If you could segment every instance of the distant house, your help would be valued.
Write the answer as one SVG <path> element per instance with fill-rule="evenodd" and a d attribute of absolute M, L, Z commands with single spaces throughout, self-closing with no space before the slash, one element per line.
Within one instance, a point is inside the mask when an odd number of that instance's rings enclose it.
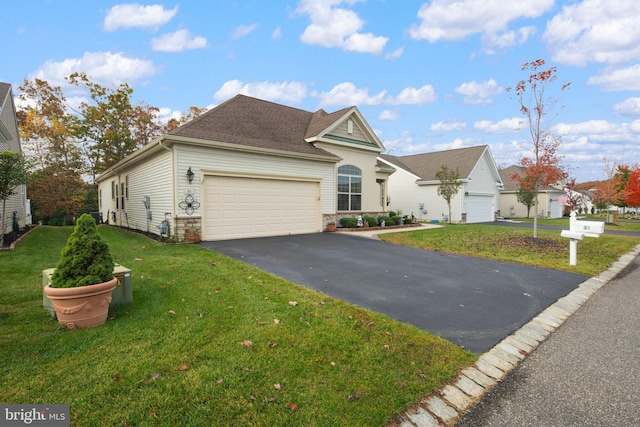
<path fill-rule="evenodd" d="M 385 149 L 356 106 L 329 113 L 322 110 L 310 112 L 242 95 L 238 95 L 168 134 L 162 136 L 105 171 L 98 177 L 99 207 L 104 219 L 110 223 L 159 234 L 169 234 L 182 240 L 185 229 L 196 229 L 204 241 L 321 232 L 329 222 L 344 216 L 379 215 L 386 211 L 387 181 L 394 170 L 377 162 L 377 156 Z"/>
<path fill-rule="evenodd" d="M 0 151 L 10 151 L 21 153 L 21 145 L 20 141 L 16 113 L 11 86 L 11 84 L 0 82 Z M 20 185 L 17 192 L 7 200 L 5 218 L 0 218 L 0 224 L 2 224 L 2 233 L 11 233 L 14 216 L 17 218 L 19 226 L 23 227 L 27 224 L 31 223 L 28 205 L 26 189 L 26 185 Z M 1 203 L 0 201 L 0 216 L 1 214 Z"/>
<path fill-rule="evenodd" d="M 457 170 L 462 184 L 458 193 L 451 199 L 451 221 L 461 223 L 474 223 L 494 221 L 498 214 L 500 193 L 503 185 L 491 151 L 487 145 L 473 147 L 429 153 L 401 156 L 381 155 L 378 160 L 397 170 L 389 179 L 390 206 L 392 210 L 400 210 L 403 214 L 414 215 L 418 220 L 429 221 L 446 221 L 448 217 L 448 207 L 445 199 L 437 194 L 440 182 L 435 176 L 444 164 L 450 169 Z"/>
<path fill-rule="evenodd" d="M 562 218 L 564 209 L 563 197 L 565 193 L 562 182 L 555 186 L 548 186 L 541 189 L 539 193 L 539 205 L 531 207 L 529 214 L 528 214 L 526 205 L 517 201 L 517 194 L 520 187 L 519 182 L 512 177 L 516 175 L 524 176 L 524 169 L 518 165 L 513 165 L 499 171 L 504 183 L 504 188 L 501 192 L 500 199 L 500 208 L 501 216 L 505 218 L 523 218 L 535 216 L 547 218 Z"/>

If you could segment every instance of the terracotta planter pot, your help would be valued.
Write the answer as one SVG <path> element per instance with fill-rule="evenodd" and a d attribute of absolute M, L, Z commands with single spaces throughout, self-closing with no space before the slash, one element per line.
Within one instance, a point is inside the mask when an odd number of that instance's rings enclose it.
<path fill-rule="evenodd" d="M 335 232 L 336 230 L 336 225 L 335 223 L 331 223 L 327 225 L 327 231 L 330 232 Z"/>
<path fill-rule="evenodd" d="M 114 277 L 112 280 L 103 283 L 87 286 L 71 288 L 52 288 L 49 283 L 45 288 L 45 292 L 48 297 L 53 303 L 54 309 L 59 323 L 70 329 L 85 329 L 103 325 L 106 321 L 109 307 L 112 297 L 111 295 L 117 284 L 118 279 Z"/>

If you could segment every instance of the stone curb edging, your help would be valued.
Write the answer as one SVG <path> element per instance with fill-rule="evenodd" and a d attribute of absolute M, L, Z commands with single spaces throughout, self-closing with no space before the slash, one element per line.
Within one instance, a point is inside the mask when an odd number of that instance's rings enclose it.
<path fill-rule="evenodd" d="M 633 250 L 622 256 L 607 270 L 583 282 L 574 290 L 551 305 L 518 330 L 507 337 L 487 352 L 481 355 L 475 364 L 461 371 L 455 382 L 445 386 L 436 392 L 423 398 L 418 405 L 407 410 L 398 416 L 392 425 L 403 427 L 432 427 L 451 426 L 512 370 L 544 341 L 586 302 L 589 298 L 633 261 L 640 253 L 640 245 L 637 245 Z"/>

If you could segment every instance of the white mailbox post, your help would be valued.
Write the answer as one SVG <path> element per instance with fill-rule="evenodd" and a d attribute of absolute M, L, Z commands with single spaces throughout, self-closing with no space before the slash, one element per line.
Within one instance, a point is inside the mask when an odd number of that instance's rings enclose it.
<path fill-rule="evenodd" d="M 604 231 L 604 222 L 596 221 L 578 221 L 576 212 L 571 212 L 570 217 L 570 230 L 561 230 L 561 236 L 570 239 L 570 265 L 577 265 L 577 242 L 585 237 L 599 237 Z"/>

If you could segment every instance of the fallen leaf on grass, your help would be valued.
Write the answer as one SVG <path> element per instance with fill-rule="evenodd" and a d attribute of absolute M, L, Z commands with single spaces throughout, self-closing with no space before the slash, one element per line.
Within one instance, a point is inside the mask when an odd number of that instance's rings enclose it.
<path fill-rule="evenodd" d="M 288 304 L 292 306 L 297 306 L 298 304 L 298 302 L 296 301 L 289 301 Z"/>
<path fill-rule="evenodd" d="M 240 343 L 243 346 L 248 347 L 252 346 L 253 342 L 249 340 L 245 340 Z"/>
<path fill-rule="evenodd" d="M 173 310 L 169 310 L 169 312 L 168 313 L 172 315 L 174 315 L 177 313 Z"/>
<path fill-rule="evenodd" d="M 215 382 L 219 385 L 222 385 L 224 381 L 222 380 L 224 379 L 220 379 Z"/>
<path fill-rule="evenodd" d="M 189 362 L 188 364 L 184 364 L 180 366 L 179 370 L 182 371 L 184 371 L 190 368 L 193 363 L 194 362 Z"/>
<path fill-rule="evenodd" d="M 121 378 L 119 374 L 116 374 L 115 379 L 114 377 L 114 382 L 120 382 L 121 380 Z"/>
<path fill-rule="evenodd" d="M 294 403 L 290 403 L 289 408 L 290 406 L 291 411 L 296 411 L 297 409 L 297 405 Z"/>
<path fill-rule="evenodd" d="M 278 319 L 273 319 L 274 324 L 279 324 L 280 322 L 280 320 Z"/>
<path fill-rule="evenodd" d="M 276 399 L 274 397 L 270 397 L 268 400 L 269 403 L 276 403 Z"/>
<path fill-rule="evenodd" d="M 349 401 L 351 401 L 362 398 L 362 394 L 360 392 L 356 392 L 352 395 L 349 395 L 348 398 Z"/>
<path fill-rule="evenodd" d="M 160 374 L 159 373 L 155 373 L 152 375 L 152 379 L 155 380 L 157 380 L 160 376 Z"/>
<path fill-rule="evenodd" d="M 279 383 L 275 383 L 277 384 L 274 384 L 274 388 L 277 390 L 281 390 L 281 385 Z"/>

